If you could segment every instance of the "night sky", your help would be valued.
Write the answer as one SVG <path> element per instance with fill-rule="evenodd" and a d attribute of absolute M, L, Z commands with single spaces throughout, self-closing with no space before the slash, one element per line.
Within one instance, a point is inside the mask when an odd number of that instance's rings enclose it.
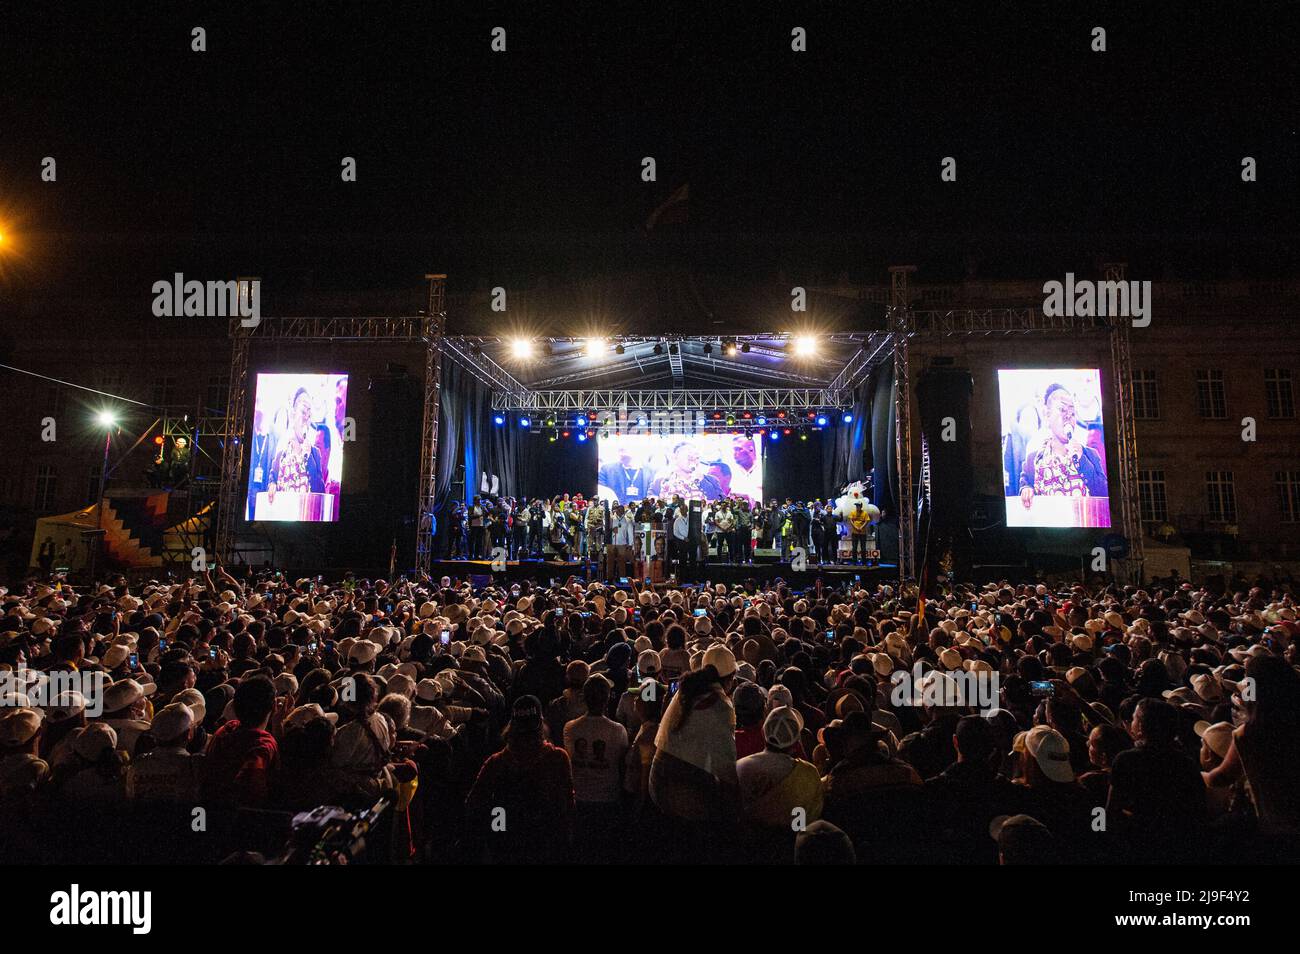
<path fill-rule="evenodd" d="M 607 273 L 685 254 L 701 270 L 765 275 L 793 267 L 880 281 L 890 262 L 915 261 L 927 276 L 1059 274 L 1119 254 L 1152 277 L 1295 273 L 1298 160 L 1295 29 L 1286 4 L 1231 3 L 1205 15 L 1189 4 L 871 3 L 796 4 L 304 4 L 298 16 L 270 4 L 6 4 L 0 44 L 0 221 L 19 244 L 2 265 L 10 290 L 75 286 L 88 294 L 183 272 L 261 275 L 265 283 L 342 289 L 411 286 L 429 269 L 447 270 L 460 288 Z M 688 223 L 644 234 L 647 214 L 683 182 L 692 190 Z M 1258 182 L 1242 183 L 1239 163 L 1248 154 L 1259 162 Z M 807 28 L 809 52 L 790 52 L 790 29 Z M 57 158 L 58 182 L 40 182 L 41 157 Z M 958 182 L 940 182 L 941 157 L 957 158 Z M 641 157 L 657 158 L 658 182 L 640 181 Z M 1090 52 L 1091 28 L 1106 27 L 1108 52 Z M 191 52 L 190 28 L 207 28 L 207 53 Z M 358 181 L 340 181 L 341 157 L 357 158 Z M 492 27 L 507 29 L 507 53 L 489 50 Z"/>

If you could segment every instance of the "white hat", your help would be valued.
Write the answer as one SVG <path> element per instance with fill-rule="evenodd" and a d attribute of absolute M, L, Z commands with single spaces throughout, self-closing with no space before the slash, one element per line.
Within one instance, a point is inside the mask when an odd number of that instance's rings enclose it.
<path fill-rule="evenodd" d="M 166 743 L 178 740 L 192 729 L 195 722 L 194 713 L 184 704 L 174 702 L 162 708 L 155 716 L 151 724 L 151 733 L 157 742 Z"/>
<path fill-rule="evenodd" d="M 374 660 L 380 651 L 380 647 L 376 644 L 367 640 L 357 640 L 350 648 L 348 652 L 348 658 L 354 661 L 362 663 L 368 663 Z"/>
<path fill-rule="evenodd" d="M 172 697 L 172 702 L 184 704 L 191 712 L 196 723 L 202 723 L 206 717 L 206 701 L 202 693 L 197 688 L 188 688 L 181 691 Z"/>
<path fill-rule="evenodd" d="M 804 725 L 803 718 L 797 709 L 789 706 L 780 706 L 769 711 L 763 723 L 763 735 L 768 744 L 779 749 L 788 749 L 796 744 Z"/>
<path fill-rule="evenodd" d="M 721 678 L 725 679 L 735 673 L 737 669 L 737 664 L 734 654 L 724 645 L 714 645 L 704 652 L 702 662 L 704 666 L 713 665 Z"/>
<path fill-rule="evenodd" d="M 651 649 L 647 649 L 639 653 L 636 663 L 638 672 L 643 676 L 659 674 L 661 668 L 661 659 L 659 654 L 655 651 Z"/>
<path fill-rule="evenodd" d="M 323 719 L 332 723 L 336 723 L 339 717 L 337 712 L 326 712 L 318 703 L 309 703 L 295 708 L 284 718 L 284 725 L 286 729 L 295 729 L 302 728 L 314 721 Z"/>
<path fill-rule="evenodd" d="M 1195 722 L 1194 728 L 1195 734 L 1220 758 L 1225 758 L 1232 744 L 1234 727 L 1231 722 L 1220 722 L 1212 724 L 1205 720 Z"/>
<path fill-rule="evenodd" d="M 1075 781 L 1075 775 L 1069 759 L 1069 743 L 1060 733 L 1048 726 L 1040 725 L 1017 735 L 1014 744 L 1017 751 L 1023 751 L 1032 757 L 1046 776 L 1053 781 L 1066 783 Z"/>

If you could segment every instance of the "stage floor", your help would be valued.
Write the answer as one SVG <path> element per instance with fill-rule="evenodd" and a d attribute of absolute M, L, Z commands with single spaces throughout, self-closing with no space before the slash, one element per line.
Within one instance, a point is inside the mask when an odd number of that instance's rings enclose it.
<path fill-rule="evenodd" d="M 789 564 L 773 562 L 738 564 L 709 562 L 682 576 L 682 582 L 696 583 L 701 582 L 734 584 L 752 580 L 763 584 L 779 577 L 797 591 L 814 585 L 819 576 L 827 585 L 861 582 L 870 586 L 896 582 L 899 570 L 895 564 L 879 564 L 872 566 L 842 564 L 819 566 L 810 563 L 803 571 L 793 571 Z M 489 580 L 512 582 L 527 580 L 541 584 L 562 583 L 572 577 L 592 581 L 601 580 L 599 568 L 588 563 L 551 560 L 508 561 L 501 570 L 494 573 L 490 560 L 442 560 L 433 562 L 429 574 L 435 579 L 444 576 L 463 579 L 468 578 L 485 585 Z M 617 583 L 616 578 L 604 582 Z"/>

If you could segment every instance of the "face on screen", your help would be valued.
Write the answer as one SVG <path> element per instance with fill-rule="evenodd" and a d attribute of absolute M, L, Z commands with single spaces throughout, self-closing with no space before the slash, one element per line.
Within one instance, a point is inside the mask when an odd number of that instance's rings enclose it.
<path fill-rule="evenodd" d="M 1054 369 L 1003 369 L 998 372 L 1001 430 L 1002 466 L 1007 525 L 1013 527 L 1110 527 L 1107 455 L 1102 410 L 1101 378 L 1098 369 Z"/>
<path fill-rule="evenodd" d="M 248 448 L 248 489 L 244 516 L 248 521 L 331 522 L 338 520 L 345 448 L 347 375 L 334 373 L 258 373 L 254 393 L 253 427 Z"/>

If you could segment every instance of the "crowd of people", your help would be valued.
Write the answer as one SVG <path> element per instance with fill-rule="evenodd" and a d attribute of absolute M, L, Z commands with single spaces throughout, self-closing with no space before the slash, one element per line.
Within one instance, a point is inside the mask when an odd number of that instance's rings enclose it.
<path fill-rule="evenodd" d="M 993 583 L 977 587 L 942 581 L 924 598 L 911 586 L 790 588 L 781 581 L 732 585 L 472 584 L 451 578 L 290 580 L 272 571 L 217 571 L 183 580 L 113 581 L 85 588 L 37 577 L 0 593 L 0 855 L 30 860 L 36 831 L 73 843 L 94 831 L 128 862 L 140 840 L 181 845 L 194 809 L 293 813 L 324 804 L 357 809 L 388 798 L 384 860 L 436 863 L 616 862 L 989 863 L 1255 861 L 1294 850 L 1300 827 L 1300 684 L 1296 601 L 1289 585 L 1232 583 L 1223 592 L 1176 581 L 1141 587 Z M 127 837 L 118 826 L 142 806 L 156 829 Z M 187 824 L 164 826 L 154 806 L 183 809 Z"/>
<path fill-rule="evenodd" d="M 509 560 L 555 558 L 564 561 L 599 561 L 608 547 L 629 548 L 627 559 L 639 558 L 645 531 L 660 531 L 666 538 L 665 558 L 672 562 L 706 562 L 710 558 L 733 564 L 753 563 L 756 549 L 771 551 L 787 562 L 796 548 L 803 548 L 809 565 L 867 564 L 876 561 L 874 521 L 865 501 L 840 515 L 835 500 L 775 500 L 754 506 L 746 496 L 734 495 L 700 502 L 699 553 L 688 553 L 690 503 L 680 495 L 619 504 L 587 499 L 580 493 L 558 495 L 552 499 L 476 496 L 467 504 L 456 503 L 450 512 L 446 551 L 449 559 L 487 560 L 495 550 Z M 841 554 L 841 540 L 848 542 L 848 552 Z"/>

